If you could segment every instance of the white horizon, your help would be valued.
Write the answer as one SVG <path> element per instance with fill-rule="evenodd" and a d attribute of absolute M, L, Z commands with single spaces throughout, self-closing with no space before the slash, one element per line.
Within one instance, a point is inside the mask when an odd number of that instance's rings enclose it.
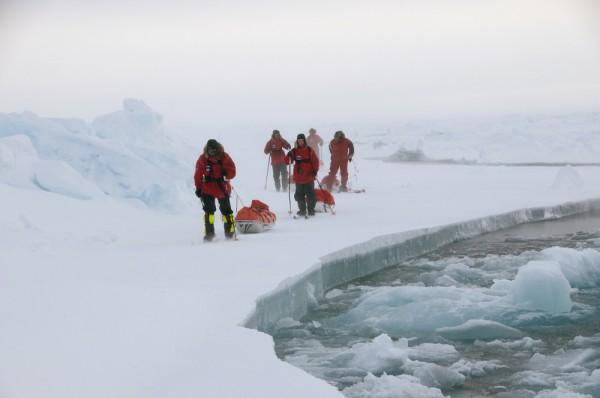
<path fill-rule="evenodd" d="M 166 118 L 166 123 L 177 128 L 302 125 L 320 125 L 340 121 L 346 123 L 393 122 L 398 120 L 490 114 L 589 111 L 597 110 L 600 99 L 600 52 L 597 17 L 600 8 L 594 0 L 510 1 L 492 3 L 464 0 L 450 4 L 442 1 L 378 1 L 367 6 L 357 1 L 306 2 L 301 5 L 266 1 L 248 3 L 238 1 L 193 3 L 184 1 L 77 2 L 66 0 L 9 0 L 0 7 L 0 113 L 30 111 L 40 115 L 76 117 L 89 121 L 97 116 L 119 109 L 123 97 L 141 98 Z"/>

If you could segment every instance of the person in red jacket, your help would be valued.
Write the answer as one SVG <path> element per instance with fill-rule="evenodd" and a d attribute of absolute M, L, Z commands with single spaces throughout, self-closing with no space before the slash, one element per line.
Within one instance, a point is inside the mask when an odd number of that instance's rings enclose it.
<path fill-rule="evenodd" d="M 329 145 L 329 149 L 331 153 L 331 160 L 329 173 L 326 178 L 328 182 L 327 187 L 328 191 L 332 189 L 332 184 L 335 179 L 338 169 L 341 171 L 341 181 L 340 192 L 347 192 L 348 170 L 348 162 L 351 162 L 354 154 L 354 146 L 352 142 L 344 136 L 343 131 L 337 131 L 334 136 Z"/>
<path fill-rule="evenodd" d="M 314 128 L 310 128 L 309 130 L 309 134 L 307 138 L 307 142 L 308 146 L 312 148 L 315 153 L 319 158 L 320 160 L 321 156 L 321 148 L 324 142 L 320 135 L 318 134 Z M 320 165 L 324 164 L 322 163 L 324 162 L 320 161 Z"/>
<path fill-rule="evenodd" d="M 225 234 L 226 238 L 233 238 L 235 230 L 235 222 L 229 198 L 232 189 L 229 181 L 235 177 L 236 173 L 236 168 L 234 163 L 230 156 L 225 152 L 223 146 L 214 139 L 209 139 L 202 153 L 196 163 L 196 168 L 194 178 L 196 189 L 196 196 L 201 200 L 204 212 L 205 230 L 205 240 L 211 240 L 215 237 L 214 224 L 215 218 L 214 213 L 216 212 L 215 199 L 219 201 L 219 209 L 223 218 Z"/>
<path fill-rule="evenodd" d="M 294 163 L 293 178 L 296 187 L 295 190 L 294 199 L 297 201 L 299 210 L 297 214 L 303 216 L 307 215 L 314 216 L 315 212 L 316 199 L 314 188 L 314 180 L 318 172 L 319 166 L 319 161 L 317 156 L 313 150 L 306 144 L 306 138 L 304 134 L 298 134 L 294 149 L 290 150 L 286 156 L 286 164 Z"/>
<path fill-rule="evenodd" d="M 271 138 L 266 144 L 264 150 L 264 154 L 270 154 L 270 161 L 272 166 L 273 174 L 276 190 L 280 192 L 280 188 L 283 188 L 283 192 L 287 190 L 288 180 L 288 175 L 285 160 L 285 154 L 283 149 L 290 149 L 291 147 L 289 143 L 283 138 L 278 130 L 273 130 Z"/>

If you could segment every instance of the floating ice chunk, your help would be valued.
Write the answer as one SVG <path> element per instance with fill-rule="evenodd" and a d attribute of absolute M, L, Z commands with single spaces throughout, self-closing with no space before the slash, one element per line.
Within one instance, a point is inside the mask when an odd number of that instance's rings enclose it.
<path fill-rule="evenodd" d="M 446 362 L 450 363 L 457 360 L 460 355 L 454 346 L 447 344 L 425 343 L 417 346 L 411 347 L 409 349 L 408 355 L 411 360 L 416 360 L 426 362 Z"/>
<path fill-rule="evenodd" d="M 450 370 L 451 369 L 465 376 L 470 378 L 475 377 L 480 377 L 490 372 L 501 368 L 505 368 L 506 366 L 500 364 L 495 361 L 469 361 L 464 359 L 460 359 L 460 360 L 450 366 Z"/>
<path fill-rule="evenodd" d="M 517 389 L 519 390 L 514 390 L 507 392 L 502 392 L 495 395 L 494 394 L 494 398 L 534 398 L 536 394 L 535 392 L 529 390 L 523 389 Z"/>
<path fill-rule="evenodd" d="M 587 337 L 582 336 L 578 336 L 574 337 L 571 341 L 569 341 L 568 345 L 578 347 L 584 347 L 596 345 L 596 346 L 600 345 L 600 333 L 595 334 L 595 335 Z"/>
<path fill-rule="evenodd" d="M 566 371 L 575 371 L 579 370 L 584 369 L 586 364 L 591 362 L 600 358 L 600 350 L 592 348 L 587 348 L 580 351 L 574 356 L 568 362 L 561 366 L 561 370 Z"/>
<path fill-rule="evenodd" d="M 509 299 L 515 304 L 522 308 L 536 310 L 540 310 L 556 314 L 570 311 L 572 307 L 572 302 L 570 298 L 570 293 L 571 287 L 568 281 L 563 274 L 558 263 L 553 261 L 531 261 L 524 266 L 520 268 L 515 279 L 512 283 L 509 295 Z"/>
<path fill-rule="evenodd" d="M 571 286 L 580 288 L 600 286 L 600 252 L 593 249 L 577 250 L 569 248 L 553 247 L 544 250 L 541 252 L 543 259 L 554 261 L 560 264 L 560 269 L 569 282 Z"/>
<path fill-rule="evenodd" d="M 342 290 L 338 289 L 332 289 L 325 294 L 325 298 L 329 300 L 339 296 L 343 294 L 344 293 Z"/>
<path fill-rule="evenodd" d="M 277 329 L 298 327 L 302 325 L 300 322 L 289 317 L 288 317 L 280 319 L 277 323 L 276 326 Z"/>
<path fill-rule="evenodd" d="M 542 370 L 546 372 L 562 373 L 567 372 L 587 371 L 600 367 L 600 349 L 596 348 L 579 348 L 571 350 L 559 350 L 551 355 L 545 355 L 537 353 L 532 356 L 528 363 L 528 367 L 537 370 Z"/>
<path fill-rule="evenodd" d="M 334 322 L 364 324 L 372 326 L 393 336 L 401 336 L 407 333 L 430 333 L 440 327 L 461 325 L 466 319 L 481 318 L 491 313 L 496 313 L 505 310 L 505 303 L 501 302 L 501 298 L 487 294 L 487 289 L 444 287 L 401 286 L 380 288 L 366 294 L 357 305 L 345 314 L 335 319 Z"/>
<path fill-rule="evenodd" d="M 444 327 L 436 329 L 436 332 L 445 338 L 453 340 L 484 340 L 504 338 L 505 339 L 514 339 L 523 337 L 523 333 L 518 330 L 494 321 L 477 319 L 472 319 L 458 326 L 452 327 Z"/>
<path fill-rule="evenodd" d="M 435 387 L 443 390 L 458 386 L 463 385 L 466 377 L 455 370 L 434 364 L 429 363 L 419 367 L 413 372 L 414 376 L 418 377 L 421 383 L 429 387 Z"/>
<path fill-rule="evenodd" d="M 537 371 L 529 371 L 524 371 L 515 373 L 512 377 L 512 385 L 522 387 L 545 388 L 552 387 L 554 384 L 552 376 L 546 373 Z"/>
<path fill-rule="evenodd" d="M 351 350 L 353 357 L 350 361 L 351 366 L 373 373 L 380 373 L 384 371 L 397 370 L 402 367 L 408 358 L 408 340 L 402 339 L 395 343 L 387 334 L 381 334 L 374 339 L 369 343 L 359 343 L 353 346 Z"/>
<path fill-rule="evenodd" d="M 477 346 L 499 349 L 510 350 L 516 350 L 521 351 L 525 350 L 534 351 L 539 349 L 544 346 L 544 341 L 537 339 L 533 339 L 530 337 L 525 337 L 519 340 L 511 341 L 494 340 L 489 342 L 477 341 L 474 344 Z"/>
<path fill-rule="evenodd" d="M 510 291 L 511 285 L 512 285 L 512 281 L 505 279 L 497 279 L 499 280 L 494 280 L 494 284 L 489 288 L 494 291 L 506 292 Z"/>
<path fill-rule="evenodd" d="M 448 275 L 441 275 L 443 276 L 439 277 L 435 280 L 435 284 L 439 286 L 456 286 L 460 284 L 455 280 L 455 279 Z"/>
<path fill-rule="evenodd" d="M 580 393 L 586 394 L 590 394 L 591 396 L 596 397 L 600 396 L 600 369 L 595 369 L 589 376 L 589 377 L 584 380 L 580 381 L 577 385 L 576 391 Z"/>
<path fill-rule="evenodd" d="M 534 398 L 593 398 L 593 396 L 588 394 L 582 394 L 565 389 L 565 388 L 560 387 L 554 390 L 544 390 L 538 393 Z"/>
<path fill-rule="evenodd" d="M 391 376 L 384 373 L 380 378 L 370 374 L 365 377 L 364 381 L 343 390 L 344 395 L 348 398 L 362 398 L 366 397 L 373 398 L 443 398 L 444 396 L 440 390 L 436 388 L 430 388 L 419 383 L 419 379 L 415 377 L 406 375 L 396 376 Z"/>

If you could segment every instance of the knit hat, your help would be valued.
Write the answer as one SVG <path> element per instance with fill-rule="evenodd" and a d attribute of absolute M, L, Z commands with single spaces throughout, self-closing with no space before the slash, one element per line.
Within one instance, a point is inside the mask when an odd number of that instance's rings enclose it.
<path fill-rule="evenodd" d="M 206 147 L 207 145 L 207 149 L 218 149 L 219 145 L 219 143 L 214 139 L 209 139 L 207 142 Z"/>
<path fill-rule="evenodd" d="M 297 135 L 297 140 L 301 139 L 306 141 L 306 137 L 305 134 L 301 133 Z"/>

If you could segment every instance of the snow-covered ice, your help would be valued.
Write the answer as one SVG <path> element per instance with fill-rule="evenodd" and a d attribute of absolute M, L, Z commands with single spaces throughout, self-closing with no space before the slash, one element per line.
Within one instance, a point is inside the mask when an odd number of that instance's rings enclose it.
<path fill-rule="evenodd" d="M 595 167 L 577 167 L 578 189 L 555 189 L 559 168 L 545 167 L 523 168 L 393 164 L 365 158 L 374 155 L 388 155 L 418 135 L 369 136 L 370 131 L 347 135 L 357 141 L 357 157 L 351 168 L 351 184 L 368 189 L 365 194 L 336 195 L 337 215 L 322 214 L 306 222 L 288 219 L 288 195 L 263 189 L 266 159 L 261 152 L 270 132 L 252 131 L 241 135 L 234 132 L 217 137 L 236 161 L 240 173 L 233 182 L 241 200 L 262 199 L 280 216 L 274 229 L 263 234 L 241 236 L 237 242 L 224 242 L 221 231 L 215 244 L 202 244 L 201 208 L 195 201 L 191 184 L 195 158 L 209 135 L 199 137 L 193 146 L 180 142 L 164 125 L 161 116 L 138 100 L 126 100 L 121 111 L 98 118 L 91 124 L 75 119 L 44 118 L 30 113 L 0 115 L 0 274 L 0 394 L 4 397 L 222 397 L 339 397 L 343 394 L 332 386 L 275 357 L 271 336 L 240 326 L 254 310 L 256 299 L 318 264 L 321 259 L 347 246 L 346 255 L 373 237 L 440 226 L 521 209 L 600 197 L 600 174 Z M 599 152 L 600 144 L 588 122 L 572 142 L 563 132 L 571 121 L 539 122 L 532 133 L 518 120 L 519 135 L 489 127 L 490 134 L 470 135 L 474 128 L 442 130 L 433 125 L 424 132 L 423 151 L 431 157 L 501 160 L 504 148 L 511 147 L 516 160 L 590 160 Z M 462 316 L 443 312 L 461 299 L 471 299 L 462 307 L 480 318 L 509 290 L 461 292 L 465 268 L 457 265 L 448 270 L 452 278 L 431 297 L 417 287 L 397 287 L 395 300 L 406 306 L 413 327 L 431 330 L 467 322 Z M 443 397 L 441 390 L 421 384 L 424 379 L 444 384 L 459 379 L 463 368 L 415 369 L 416 375 L 371 375 L 343 392 L 347 397 Z M 597 265 L 585 265 L 586 273 L 572 272 L 573 260 L 552 256 L 573 288 L 597 277 Z M 596 358 L 556 354 L 555 363 L 573 367 Z M 429 322 L 417 312 L 429 304 L 450 322 Z M 597 373 L 581 375 L 581 394 L 593 394 Z M 373 311 L 385 297 L 374 295 L 363 305 Z M 388 153 L 371 149 L 375 140 L 382 142 Z M 395 238 L 387 235 L 376 242 L 381 246 Z M 448 348 L 437 347 L 451 359 Z M 284 131 L 288 139 L 298 132 Z M 552 385 L 547 394 L 558 394 Z M 389 328 L 399 332 L 391 319 Z M 295 324 L 287 319 L 282 326 Z"/>

